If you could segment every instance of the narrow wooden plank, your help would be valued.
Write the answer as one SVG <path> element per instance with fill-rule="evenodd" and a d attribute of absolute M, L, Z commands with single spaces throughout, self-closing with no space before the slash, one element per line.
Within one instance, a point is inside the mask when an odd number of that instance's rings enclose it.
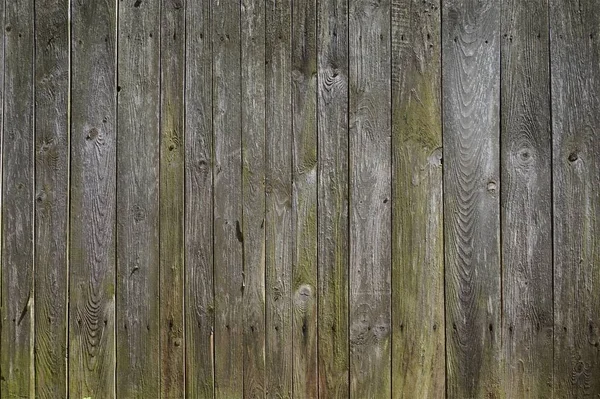
<path fill-rule="evenodd" d="M 554 398 L 592 397 L 600 394 L 600 318 L 600 291 L 596 282 L 600 280 L 600 143 L 598 129 L 600 125 L 600 50 L 598 16 L 600 12 L 600 4 L 591 0 L 572 1 L 552 0 L 550 4 L 552 101 L 553 140 L 554 278 Z"/>
<path fill-rule="evenodd" d="M 265 210 L 265 53 L 265 5 L 264 1 L 241 0 L 241 44 L 242 60 L 241 65 L 242 89 L 242 176 L 243 220 L 241 224 L 243 244 L 244 275 L 243 280 L 244 294 L 243 299 L 244 369 L 244 398 L 265 398 L 265 230 L 264 226 Z"/>
<path fill-rule="evenodd" d="M 71 113 L 71 166 L 70 249 L 69 348 L 69 397 L 111 398 L 115 396 L 115 280 L 116 138 L 116 76 L 115 72 L 116 14 L 116 3 L 111 1 L 82 2 L 71 1 L 72 36 L 71 45 L 72 78 Z"/>
<path fill-rule="evenodd" d="M 443 62 L 444 198 L 446 292 L 447 393 L 450 398 L 497 397 L 500 391 L 500 317 L 501 313 L 500 270 L 499 177 L 499 133 L 500 3 L 489 0 L 452 0 L 443 2 L 442 27 Z"/>
<path fill-rule="evenodd" d="M 441 14 L 439 1 L 392 0 L 392 138 L 393 151 L 392 210 L 392 294 L 393 345 L 392 350 L 392 397 L 442 398 L 445 394 L 444 271 L 443 241 L 442 142 L 441 97 Z"/>
<path fill-rule="evenodd" d="M 243 272 L 242 202 L 241 171 L 241 79 L 240 2 L 214 0 L 212 4 L 213 52 L 213 112 L 214 162 L 213 170 L 214 182 L 214 268 L 215 302 L 215 396 L 221 398 L 232 398 L 241 397 L 243 393 L 243 386 L 238 379 L 243 380 L 243 320 L 242 316 Z"/>
<path fill-rule="evenodd" d="M 185 221 L 185 301 L 186 395 L 191 398 L 214 398 L 213 342 L 214 310 L 213 275 L 213 255 L 212 236 L 213 226 L 212 123 L 212 66 L 210 8 L 210 1 L 188 2 L 186 12 L 186 55 L 185 102 Z"/>
<path fill-rule="evenodd" d="M 552 249 L 551 134 L 550 119 L 548 2 L 544 0 L 526 2 L 510 1 L 502 3 L 502 14 L 501 139 L 502 180 L 504 187 L 501 197 L 503 281 L 502 350 L 504 369 L 502 376 L 502 393 L 507 397 L 552 397 L 553 329 L 552 275 Z"/>
<path fill-rule="evenodd" d="M 186 38 L 185 15 L 185 0 L 161 0 L 161 34 L 160 63 L 161 67 L 160 154 L 160 334 L 161 398 L 181 398 L 185 396 L 184 277 L 184 130 L 185 42 Z"/>
<path fill-rule="evenodd" d="M 348 294 L 349 247 L 348 228 L 348 33 L 348 1 L 344 0 L 318 1 L 317 41 L 318 53 L 318 296 L 318 364 L 319 398 L 347 397 L 349 393 Z"/>
<path fill-rule="evenodd" d="M 70 66 L 69 61 L 69 3 L 57 0 L 37 1 L 35 9 L 36 42 L 35 73 L 35 90 L 36 192 L 35 285 L 36 299 L 35 347 L 36 397 L 53 399 L 67 398 L 67 307 L 68 280 L 67 249 L 69 160 L 68 113 L 69 79 Z"/>
<path fill-rule="evenodd" d="M 317 361 L 317 118 L 316 111 L 317 85 L 316 12 L 316 0 L 300 0 L 292 2 L 292 88 L 292 137 L 293 141 L 292 156 L 293 169 L 292 180 L 292 231 L 293 236 L 292 275 L 293 311 L 292 330 L 293 360 L 293 397 L 318 398 Z"/>
<path fill-rule="evenodd" d="M 160 385 L 159 370 L 159 196 L 159 109 L 160 33 L 159 28 L 160 4 L 158 0 L 138 2 L 118 2 L 118 48 L 117 149 L 117 291 L 116 331 L 117 335 L 117 376 L 116 397 L 137 398 L 158 397 Z"/>
<path fill-rule="evenodd" d="M 34 344 L 34 193 L 34 99 L 34 2 L 30 0 L 23 2 L 5 2 L 4 71 L 4 92 L 2 164 L 3 176 L 2 199 L 2 316 L 0 367 L 2 374 L 0 380 L 0 394 L 4 397 L 29 397 L 35 395 Z"/>
<path fill-rule="evenodd" d="M 349 14 L 349 101 L 350 139 L 349 143 L 350 183 L 349 227 L 350 249 L 350 396 L 363 398 L 382 398 L 391 396 L 391 280 L 391 117 L 391 96 L 390 1 L 351 0 Z"/>
<path fill-rule="evenodd" d="M 266 235 L 266 284 L 267 288 L 266 305 L 266 391 L 268 397 L 287 398 L 292 397 L 292 294 L 291 290 L 293 250 L 292 223 L 292 135 L 291 98 L 292 94 L 291 79 L 292 66 L 291 61 L 291 0 L 267 0 L 266 5 L 266 106 L 266 215 L 265 219 Z"/>

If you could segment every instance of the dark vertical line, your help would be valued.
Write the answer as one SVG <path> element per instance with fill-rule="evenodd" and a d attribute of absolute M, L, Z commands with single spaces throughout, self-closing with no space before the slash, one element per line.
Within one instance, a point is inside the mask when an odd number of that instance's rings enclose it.
<path fill-rule="evenodd" d="M 263 0 L 264 11 L 263 14 L 263 36 L 264 56 L 265 58 L 263 63 L 264 95 L 263 99 L 264 103 L 263 110 L 264 114 L 263 123 L 263 202 L 264 206 L 263 211 L 263 232 L 265 253 L 263 267 L 264 267 L 263 280 L 263 294 L 264 330 L 264 344 L 263 359 L 264 363 L 263 386 L 263 395 L 269 390 L 268 382 L 267 357 L 268 350 L 267 346 L 268 342 L 268 309 L 267 302 L 269 299 L 266 294 L 268 279 L 269 268 L 267 266 L 267 260 L 266 252 L 269 248 L 267 244 L 268 231 L 267 208 L 267 197 L 266 182 L 268 178 L 267 153 L 268 148 L 267 145 L 267 91 L 268 87 L 267 74 L 267 24 L 268 20 L 267 15 L 268 10 L 267 3 L 268 0 Z"/>
<path fill-rule="evenodd" d="M 115 68 L 114 77 L 116 86 L 114 110 L 115 114 L 114 118 L 115 122 L 114 128 L 116 140 L 114 144 L 115 158 L 115 179 L 114 226 L 114 233 L 115 241 L 113 245 L 114 250 L 113 255 L 115 272 L 114 275 L 114 286 L 118 287 L 118 260 L 117 253 L 118 231 L 118 155 L 118 138 L 119 134 L 118 129 L 118 102 L 119 104 L 118 86 L 119 82 L 118 77 L 118 61 L 119 39 L 119 0 L 115 0 L 115 51 L 114 56 Z M 113 345 L 113 352 L 115 365 L 113 371 L 113 397 L 116 398 L 117 383 L 118 377 L 117 368 L 118 366 L 116 352 L 116 347 L 118 335 L 117 321 L 118 303 L 118 293 L 115 293 L 115 313 L 113 317 L 113 328 L 114 332 Z"/>
<path fill-rule="evenodd" d="M 3 235 L 4 219 L 4 204 L 3 200 L 4 188 L 4 172 L 3 167 L 4 155 L 4 133 L 6 109 L 6 102 L 5 98 L 6 88 L 6 68 L 5 64 L 6 52 L 6 32 L 4 29 L 3 34 L 3 42 L 2 51 L 3 55 L 2 60 L 2 72 L 3 76 L 2 83 L 2 117 L 0 133 L 0 201 L 0 309 L 4 309 L 3 273 L 4 269 L 4 239 Z M 6 27 L 6 6 L 7 0 L 3 0 L 3 26 Z M 0 356 L 0 375 L 4 375 L 3 372 L 2 361 Z M 0 398 L 2 395 L 4 381 L 0 382 Z M 2 326 L 0 322 L 0 341 L 1 339 Z M 0 317 L 4 316 L 3 311 Z"/>
<path fill-rule="evenodd" d="M 68 17 L 67 26 L 69 47 L 68 60 L 68 82 L 67 105 L 67 165 L 68 169 L 67 178 L 67 200 L 66 205 L 67 209 L 66 256 L 66 320 L 65 324 L 66 332 L 65 336 L 66 340 L 65 345 L 66 350 L 65 355 L 65 390 L 66 398 L 69 398 L 69 369 L 70 331 L 70 251 L 71 243 L 70 239 L 71 225 L 71 178 L 72 173 L 71 160 L 71 116 L 72 94 L 72 8 L 70 0 L 66 0 L 68 8 Z"/>
<path fill-rule="evenodd" d="M 30 298 L 28 303 L 31 321 L 30 326 L 30 395 L 35 396 L 36 391 L 35 386 L 36 381 L 35 374 L 35 344 L 36 340 L 35 329 L 35 295 L 36 281 L 35 277 L 36 265 L 36 234 L 37 230 L 36 213 L 36 182 L 37 178 L 36 174 L 37 170 L 36 159 L 35 155 L 37 142 L 36 141 L 36 81 L 36 46 L 37 42 L 36 37 L 36 13 L 35 0 L 32 0 L 33 4 L 33 35 L 31 81 L 32 97 L 32 132 L 33 139 L 31 148 L 32 168 L 32 194 L 31 198 L 32 210 L 32 269 Z"/>
<path fill-rule="evenodd" d="M 315 141 L 317 158 L 316 167 L 316 231 L 316 274 L 315 279 L 316 285 L 315 290 L 316 304 L 315 308 L 316 314 L 316 338 L 315 342 L 316 352 L 316 385 L 317 399 L 320 399 L 320 383 L 319 336 L 320 327 L 319 318 L 319 302 L 320 298 L 319 291 L 319 272 L 320 268 L 319 259 L 320 246 L 319 231 L 319 196 L 320 170 L 319 121 L 319 93 L 320 83 L 319 74 L 320 70 L 319 55 L 319 5 L 318 0 L 314 0 L 314 5 L 315 31 L 314 35 L 316 56 L 315 57 L 316 62 L 315 67 L 316 72 L 315 93 L 315 127 L 316 139 Z"/>
<path fill-rule="evenodd" d="M 390 85 L 390 113 L 389 117 L 390 127 L 390 195 L 391 199 L 390 204 L 390 233 L 391 237 L 390 244 L 390 307 L 389 311 L 390 321 L 390 390 L 393 396 L 393 364 L 394 342 L 393 319 L 394 297 L 394 253 L 393 249 L 395 245 L 394 222 L 394 148 L 393 126 L 394 104 L 393 98 L 394 94 L 393 74 L 394 68 L 393 43 L 393 0 L 390 0 L 389 7 L 389 23 L 390 69 L 389 73 Z"/>
<path fill-rule="evenodd" d="M 240 126 L 240 173 L 241 195 L 241 202 L 240 206 L 241 210 L 240 231 L 242 232 L 242 241 L 241 239 L 242 252 L 242 330 L 242 395 L 246 397 L 246 374 L 245 370 L 246 356 L 245 346 L 246 341 L 245 324 L 247 310 L 244 299 L 246 297 L 245 284 L 246 279 L 245 244 L 243 237 L 244 231 L 244 143 L 244 132 L 243 101 L 244 93 L 243 89 L 244 85 L 243 80 L 243 64 L 242 60 L 243 56 L 242 45 L 243 47 L 242 33 L 242 6 L 243 0 L 240 0 L 239 7 L 239 36 L 238 40 L 239 46 L 239 87 L 240 93 L 239 104 Z"/>
<path fill-rule="evenodd" d="M 181 248 L 183 265 L 183 275 L 182 277 L 183 283 L 182 291 L 183 303 L 183 376 L 184 381 L 183 392 L 187 398 L 187 314 L 186 310 L 187 276 L 186 247 L 186 227 L 187 199 L 186 158 L 187 114 L 187 109 L 186 105 L 187 95 L 187 12 L 188 2 L 185 0 L 183 11 L 183 34 L 184 38 L 183 57 L 183 64 L 182 68 L 183 72 L 182 99 L 182 136 L 181 143 L 183 143 L 183 148 L 182 153 L 183 163 L 180 169 L 183 172 L 181 177 L 183 182 L 183 220 L 180 226 L 182 233 L 182 238 L 183 248 Z M 159 285 L 160 283 L 160 274 L 159 276 Z M 159 346 L 161 341 L 159 337 Z"/>
<path fill-rule="evenodd" d="M 209 12 L 210 44 L 211 48 L 210 52 L 211 60 L 211 75 L 210 80 L 211 94 L 210 98 L 211 102 L 211 212 L 212 216 L 211 223 L 211 227 L 212 231 L 211 236 L 212 243 L 211 250 L 212 272 L 212 308 L 213 308 L 211 324 L 212 338 L 212 361 L 213 397 L 216 397 L 216 363 L 215 336 L 216 332 L 215 325 L 216 316 L 215 285 L 215 261 L 214 252 L 215 244 L 214 209 L 215 200 L 214 195 L 214 169 L 215 165 L 214 146 L 214 64 L 214 36 L 212 12 L 213 4 L 211 0 L 209 0 Z"/>
<path fill-rule="evenodd" d="M 555 321 L 556 317 L 555 310 L 556 305 L 555 290 L 555 202 L 554 179 L 554 136 L 553 113 L 553 100 L 552 91 L 553 87 L 552 70 L 552 45 L 551 22 L 551 14 L 550 9 L 552 0 L 547 0 L 547 7 L 546 11 L 547 15 L 548 63 L 548 89 L 549 99 L 548 103 L 550 120 L 549 122 L 550 134 L 550 182 L 551 204 L 551 235 L 552 257 L 552 318 L 553 322 L 552 337 L 552 397 L 554 397 L 555 385 L 555 333 L 556 328 Z"/>
<path fill-rule="evenodd" d="M 444 310 L 443 314 L 444 324 L 444 361 L 445 365 L 444 376 L 444 387 L 445 397 L 448 398 L 448 344 L 447 327 L 447 290 L 446 267 L 446 239 L 445 212 L 445 166 L 444 168 L 446 153 L 445 155 L 444 138 L 444 74 L 444 34 L 443 13 L 444 0 L 440 0 L 439 16 L 440 22 L 439 21 L 440 32 L 439 41 L 440 45 L 439 82 L 440 82 L 439 89 L 440 100 L 439 104 L 440 110 L 440 122 L 442 138 L 442 197 L 441 201 L 442 205 L 442 247 L 443 289 L 443 302 Z"/>
<path fill-rule="evenodd" d="M 294 0 L 290 0 L 290 11 L 289 37 L 287 38 L 289 51 L 288 55 L 289 59 L 289 95 L 291 120 L 290 127 L 291 131 L 290 150 L 290 157 L 291 171 L 290 175 L 291 181 L 288 187 L 291 201 L 290 236 L 291 243 L 290 248 L 292 252 L 291 257 L 290 290 L 289 314 L 292 333 L 291 338 L 291 360 L 294 359 L 295 345 L 294 334 L 295 324 L 293 300 L 294 292 L 294 276 L 296 257 L 296 216 L 297 206 L 294 205 L 294 184 L 295 172 L 294 168 L 295 164 L 294 160 L 295 156 L 295 141 L 294 122 L 295 110 L 293 73 L 294 67 Z M 291 379 L 291 397 L 294 398 L 295 362 L 292 360 L 291 364 L 292 368 Z"/>
<path fill-rule="evenodd" d="M 159 66 L 158 81 L 158 114 L 159 118 L 158 129 L 158 156 L 159 160 L 158 183 L 158 197 L 159 201 L 158 208 L 158 234 L 159 238 L 158 259 L 158 280 L 159 284 L 158 295 L 158 322 L 159 328 L 158 341 L 159 352 L 158 356 L 159 360 L 158 368 L 159 382 L 159 392 L 162 397 L 162 386 L 163 378 L 162 371 L 163 359 L 162 344 L 163 338 L 161 333 L 162 311 L 162 301 L 163 297 L 161 287 L 162 269 L 163 263 L 162 254 L 163 244 L 161 239 L 162 215 L 162 203 L 161 198 L 162 194 L 161 185 L 161 179 L 163 164 L 162 131 L 162 111 L 163 97 L 162 84 L 163 80 L 162 67 L 163 12 L 164 1 L 160 1 L 159 7 L 158 46 L 158 60 Z"/>
<path fill-rule="evenodd" d="M 343 0 L 346 4 L 346 69 L 347 73 L 346 108 L 346 123 L 347 155 L 347 188 L 347 199 L 346 203 L 347 209 L 347 221 L 346 230 L 348 251 L 346 253 L 346 271 L 347 281 L 346 308 L 347 318 L 346 322 L 347 326 L 347 341 L 346 345 L 347 353 L 347 382 L 348 398 L 351 398 L 351 332 L 350 328 L 351 322 L 351 286 L 351 259 L 350 255 L 352 246 L 351 233 L 351 226 L 352 220 L 351 213 L 352 209 L 351 202 L 351 153 L 350 124 L 350 113 L 351 69 L 350 64 L 351 60 L 350 45 L 350 12 L 351 0 Z"/>
<path fill-rule="evenodd" d="M 503 73 L 502 60 L 503 56 L 502 47 L 503 11 L 504 7 L 504 0 L 500 0 L 500 27 L 497 38 L 499 43 L 498 53 L 499 59 L 498 61 L 499 65 L 499 103 L 498 110 L 499 114 L 498 143 L 498 165 L 499 163 L 498 179 L 500 188 L 499 199 L 497 204 L 498 214 L 499 255 L 498 253 L 500 273 L 500 346 L 501 360 L 504 356 L 503 352 L 504 318 L 504 295 L 503 254 L 503 245 L 502 200 L 504 196 L 504 191 L 502 179 L 503 161 L 502 151 L 503 113 L 503 82 L 502 73 Z M 499 369 L 499 375 L 502 376 L 503 371 Z"/>

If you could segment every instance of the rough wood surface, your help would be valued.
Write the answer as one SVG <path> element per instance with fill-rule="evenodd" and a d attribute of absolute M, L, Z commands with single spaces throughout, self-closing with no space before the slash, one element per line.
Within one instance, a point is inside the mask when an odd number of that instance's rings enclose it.
<path fill-rule="evenodd" d="M 161 90 L 160 115 L 160 281 L 160 342 L 161 398 L 177 398 L 185 397 L 185 388 L 184 287 L 184 158 L 184 115 L 185 35 L 185 0 L 162 0 L 161 17 L 161 32 L 160 61 L 161 68 L 160 85 Z"/>
<path fill-rule="evenodd" d="M 160 392 L 159 363 L 159 195 L 159 117 L 160 95 L 159 83 L 160 63 L 160 33 L 159 26 L 160 4 L 158 0 L 151 0 L 137 5 L 132 2 L 119 2 L 118 21 L 117 67 L 118 71 L 117 120 L 117 268 L 116 310 L 117 358 L 116 396 L 132 398 L 158 397 Z"/>
<path fill-rule="evenodd" d="M 213 346 L 214 330 L 213 232 L 213 192 L 212 187 L 213 177 L 212 96 L 212 55 L 210 15 L 210 1 L 188 2 L 186 6 L 186 59 L 185 86 L 185 264 L 185 300 L 186 396 L 193 398 L 214 398 Z"/>
<path fill-rule="evenodd" d="M 392 0 L 392 134 L 393 159 L 392 180 L 392 331 L 392 397 L 441 398 L 445 393 L 444 273 L 443 253 L 442 162 L 441 79 L 440 1 Z"/>
<path fill-rule="evenodd" d="M 266 146 L 265 135 L 265 2 L 250 0 L 242 0 L 241 17 L 241 69 L 242 85 L 242 176 L 243 220 L 240 225 L 243 243 L 243 295 L 244 373 L 244 398 L 265 398 L 265 225 L 265 150 Z"/>
<path fill-rule="evenodd" d="M 351 0 L 349 7 L 349 120 L 350 138 L 349 152 L 350 186 L 349 225 L 350 327 L 350 397 L 381 398 L 391 396 L 391 194 L 391 77 L 390 20 L 391 5 L 389 0 L 374 2 L 367 0 Z"/>
<path fill-rule="evenodd" d="M 501 161 L 503 189 L 501 198 L 502 236 L 502 285 L 503 289 L 502 352 L 504 366 L 502 392 L 507 397 L 552 397 L 553 320 L 552 285 L 552 251 L 551 138 L 550 115 L 548 4 L 546 0 L 524 2 L 514 1 L 504 2 L 502 8 L 502 74 Z"/>
<path fill-rule="evenodd" d="M 35 112 L 36 229 L 35 246 L 35 291 L 36 295 L 35 308 L 36 317 L 35 330 L 35 341 L 36 397 L 44 399 L 67 398 L 67 333 L 68 275 L 67 256 L 69 164 L 68 108 L 69 84 L 69 48 L 68 3 L 55 0 L 47 0 L 36 3 L 35 16 L 36 33 L 35 83 L 36 87 Z"/>
<path fill-rule="evenodd" d="M 104 1 L 89 2 L 71 1 L 71 154 L 70 222 L 69 355 L 69 397 L 111 398 L 115 396 L 115 280 L 115 250 L 116 230 L 115 226 L 116 192 L 116 42 L 116 3 Z"/>
<path fill-rule="evenodd" d="M 213 111 L 214 161 L 213 170 L 214 182 L 214 227 L 213 231 L 214 249 L 215 319 L 215 397 L 220 398 L 233 398 L 242 397 L 244 387 L 237 378 L 243 376 L 243 326 L 242 297 L 244 288 L 243 275 L 243 238 L 241 234 L 242 211 L 241 160 L 241 86 L 240 3 L 214 0 L 212 4 L 213 50 Z"/>
<path fill-rule="evenodd" d="M 551 40 L 552 111 L 553 131 L 554 287 L 554 397 L 568 398 L 591 397 L 600 395 L 600 319 L 600 210 L 600 142 L 599 138 L 600 116 L 600 50 L 598 16 L 600 12 L 600 4 L 591 0 L 572 1 L 552 0 L 550 4 Z"/>
<path fill-rule="evenodd" d="M 348 305 L 349 240 L 348 235 L 348 83 L 348 4 L 346 0 L 319 1 L 317 13 L 318 83 L 318 270 L 318 346 L 319 398 L 344 397 L 349 394 Z"/>
<path fill-rule="evenodd" d="M 450 398 L 498 397 L 500 390 L 500 319 L 501 313 L 500 270 L 499 175 L 499 130 L 500 4 L 494 1 L 462 0 L 451 0 L 443 2 L 442 33 L 443 59 L 444 199 L 446 293 L 447 393 Z"/>
<path fill-rule="evenodd" d="M 293 310 L 292 333 L 293 357 L 293 397 L 318 398 L 317 371 L 317 122 L 316 115 L 317 85 L 316 12 L 316 0 L 301 0 L 292 2 L 292 111 L 293 115 L 292 128 L 293 145 L 292 150 L 292 231 L 293 237 L 292 280 Z"/>
<path fill-rule="evenodd" d="M 292 277 L 293 243 L 292 230 L 292 97 L 291 78 L 292 69 L 291 60 L 291 0 L 267 0 L 266 5 L 266 48 L 265 58 L 266 80 L 266 141 L 268 145 L 266 151 L 266 214 L 265 218 L 266 238 L 266 391 L 268 397 L 290 398 L 292 394 Z"/>
<path fill-rule="evenodd" d="M 29 397 L 35 395 L 34 340 L 34 196 L 35 160 L 34 105 L 34 2 L 30 0 L 22 2 L 5 2 L 4 65 L 4 87 L 2 165 L 2 227 L 1 235 L 2 269 L 1 316 L 0 391 L 1 397 Z"/>

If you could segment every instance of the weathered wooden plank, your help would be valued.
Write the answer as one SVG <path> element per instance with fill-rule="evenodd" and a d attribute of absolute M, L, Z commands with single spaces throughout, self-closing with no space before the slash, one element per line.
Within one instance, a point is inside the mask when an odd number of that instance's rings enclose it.
<path fill-rule="evenodd" d="M 450 398 L 495 397 L 499 395 L 500 357 L 500 323 L 501 301 L 500 285 L 499 164 L 499 130 L 500 4 L 494 1 L 452 0 L 443 2 L 442 27 L 443 64 L 444 194 L 445 255 L 446 283 L 447 393 Z"/>
<path fill-rule="evenodd" d="M 336 0 L 318 3 L 317 41 L 318 53 L 318 237 L 318 363 L 319 398 L 344 397 L 349 395 L 348 306 L 348 251 L 349 247 L 348 228 L 348 53 L 348 0 Z"/>
<path fill-rule="evenodd" d="M 243 300 L 244 366 L 244 398 L 265 398 L 265 230 L 264 226 L 265 216 L 265 55 L 265 5 L 264 1 L 242 0 L 241 15 L 241 48 L 242 138 L 242 177 L 243 219 L 241 225 L 243 244 L 244 275 L 243 279 L 244 295 Z"/>
<path fill-rule="evenodd" d="M 160 388 L 159 367 L 159 199 L 159 120 L 160 93 L 159 84 L 160 62 L 160 1 L 154 0 L 139 2 L 118 2 L 118 73 L 117 120 L 117 283 L 116 287 L 117 307 L 116 314 L 117 376 L 116 397 L 137 398 L 158 397 Z"/>
<path fill-rule="evenodd" d="M 71 96 L 71 157 L 70 250 L 69 357 L 69 397 L 111 398 L 115 396 L 115 277 L 116 141 L 116 55 L 115 51 L 117 3 L 109 1 L 84 2 L 71 1 L 72 37 L 71 46 L 72 77 Z"/>
<path fill-rule="evenodd" d="M 292 2 L 292 28 L 291 32 L 292 46 L 292 138 L 293 142 L 292 153 L 292 231 L 293 237 L 292 274 L 293 315 L 292 326 L 293 363 L 293 397 L 318 398 L 317 361 L 317 121 L 316 117 L 317 85 L 316 12 L 316 0 L 300 0 Z"/>
<path fill-rule="evenodd" d="M 569 398 L 598 396 L 600 391 L 600 290 L 597 283 L 600 279 L 600 134 L 598 130 L 600 125 L 600 50 L 598 16 L 600 12 L 600 4 L 591 0 L 572 1 L 552 0 L 550 6 L 553 144 L 554 310 L 554 397 Z"/>
<path fill-rule="evenodd" d="M 349 16 L 349 114 L 350 138 L 349 142 L 350 196 L 349 214 L 350 292 L 350 396 L 363 398 L 382 398 L 391 396 L 391 344 L 390 340 L 391 320 L 391 136 L 391 96 L 390 1 L 350 0 Z"/>
<path fill-rule="evenodd" d="M 392 397 L 442 398 L 445 394 L 444 274 L 442 165 L 441 72 L 440 1 L 392 0 L 392 138 L 393 151 L 392 210 L 392 318 L 393 322 L 392 371 Z"/>
<path fill-rule="evenodd" d="M 503 189 L 501 198 L 503 307 L 502 316 L 502 352 L 504 368 L 502 376 L 502 393 L 509 398 L 552 397 L 553 310 L 552 293 L 551 150 L 548 32 L 548 4 L 546 0 L 527 1 L 509 1 L 502 3 L 501 130 L 501 160 Z"/>
<path fill-rule="evenodd" d="M 181 398 L 185 397 L 184 277 L 184 122 L 185 48 L 186 31 L 185 22 L 185 0 L 161 0 L 161 47 L 160 51 L 161 65 L 161 85 L 160 166 L 160 332 L 161 398 Z"/>
<path fill-rule="evenodd" d="M 212 114 L 212 57 L 211 44 L 210 1 L 188 2 L 186 12 L 185 134 L 185 294 L 186 395 L 191 398 L 214 398 L 213 342 L 214 311 L 213 270 L 213 210 L 212 167 L 213 163 Z"/>
<path fill-rule="evenodd" d="M 35 394 L 34 345 L 34 191 L 34 99 L 34 2 L 30 0 L 23 2 L 5 2 L 4 65 L 4 88 L 2 166 L 3 177 L 2 196 L 2 279 L 1 316 L 2 320 L 0 362 L 1 375 L 0 382 L 0 395 L 4 397 L 29 397 Z"/>
<path fill-rule="evenodd" d="M 35 343 L 36 397 L 52 399 L 67 398 L 67 304 L 68 270 L 67 261 L 69 154 L 68 100 L 69 92 L 69 4 L 63 1 L 51 0 L 37 1 L 35 9 L 36 43 L 35 72 L 35 94 L 36 187 L 35 290 L 36 294 L 35 309 L 36 318 L 35 329 Z"/>
<path fill-rule="evenodd" d="M 238 378 L 243 379 L 243 320 L 242 316 L 243 272 L 242 202 L 241 171 L 241 89 L 240 4 L 236 2 L 226 2 L 214 0 L 212 4 L 213 52 L 213 114 L 214 162 L 213 170 L 214 182 L 214 273 L 215 295 L 215 396 L 225 398 L 242 397 L 244 385 L 239 383 Z"/>
<path fill-rule="evenodd" d="M 292 232 L 292 135 L 291 98 L 292 94 L 291 79 L 292 66 L 291 61 L 291 0 L 268 0 L 266 4 L 266 48 L 265 52 L 266 84 L 266 214 L 265 218 L 266 240 L 266 390 L 268 397 L 288 398 L 292 397 L 292 294 L 291 290 L 292 280 L 293 241 Z"/>

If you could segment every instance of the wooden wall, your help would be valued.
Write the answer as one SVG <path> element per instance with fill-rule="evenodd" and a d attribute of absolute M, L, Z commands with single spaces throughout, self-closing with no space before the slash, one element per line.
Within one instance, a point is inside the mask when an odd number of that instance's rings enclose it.
<path fill-rule="evenodd" d="M 1 120 L 0 247 L 1 266 L 0 398 L 420 398 L 575 398 L 600 396 L 600 2 L 589 0 L 26 0 L 1 2 L 0 81 Z"/>

